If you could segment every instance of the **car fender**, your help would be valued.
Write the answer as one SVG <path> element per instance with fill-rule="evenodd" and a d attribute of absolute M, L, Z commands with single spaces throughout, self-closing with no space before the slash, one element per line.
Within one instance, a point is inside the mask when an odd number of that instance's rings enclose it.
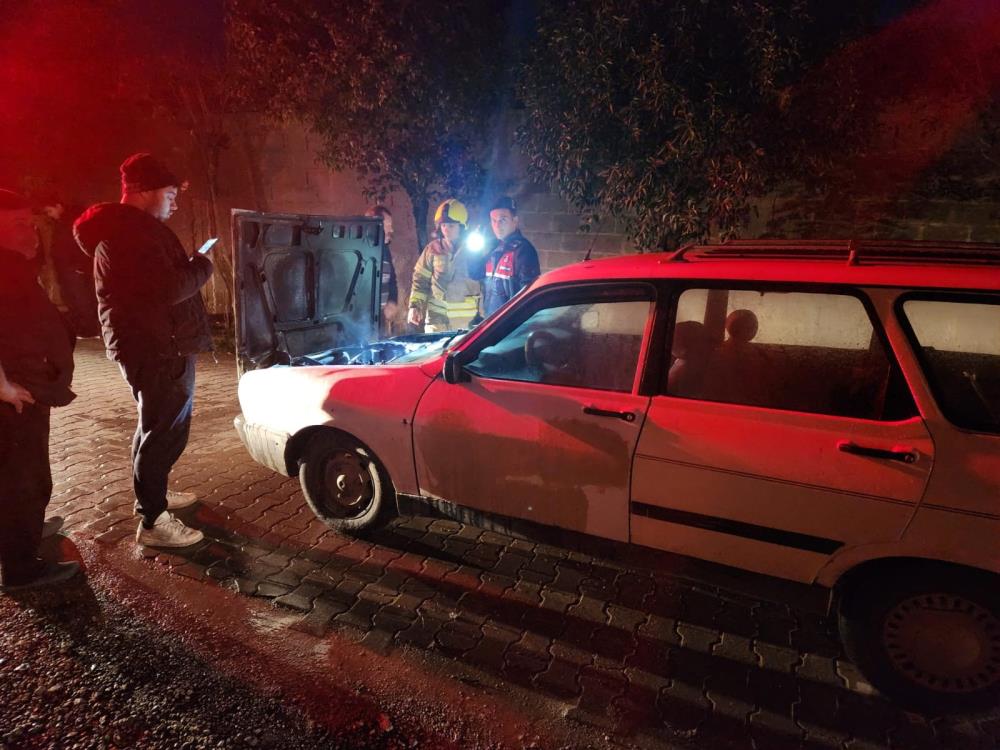
<path fill-rule="evenodd" d="M 286 459 L 294 465 L 304 442 L 295 438 L 304 432 L 324 427 L 331 427 L 348 434 L 369 448 L 381 462 L 388 473 L 398 493 L 416 493 L 416 481 L 412 448 L 412 417 L 420 397 L 432 381 L 418 364 L 397 365 L 273 368 L 245 373 L 239 384 L 239 398 L 245 421 L 288 436 Z"/>
<path fill-rule="evenodd" d="M 879 560 L 906 559 L 914 559 L 932 561 L 964 566 L 994 573 L 1000 573 L 1000 557 L 995 553 L 984 555 L 981 550 L 963 548 L 926 540 L 905 538 L 897 541 L 869 544 L 846 548 L 834 554 L 818 572 L 815 582 L 831 589 L 846 574 L 863 564 Z"/>

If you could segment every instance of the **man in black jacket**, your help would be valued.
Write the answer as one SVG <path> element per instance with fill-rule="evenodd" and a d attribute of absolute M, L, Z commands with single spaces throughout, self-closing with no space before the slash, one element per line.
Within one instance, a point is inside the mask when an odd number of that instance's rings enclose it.
<path fill-rule="evenodd" d="M 537 252 L 533 245 L 522 234 L 519 227 L 519 219 L 514 201 L 509 196 L 501 196 L 493 205 L 490 211 L 491 226 L 498 243 L 485 259 L 485 266 L 479 268 L 475 276 L 483 281 L 483 312 L 486 317 L 492 314 L 538 277 L 540 270 Z"/>
<path fill-rule="evenodd" d="M 122 196 L 120 204 L 97 204 L 86 211 L 73 226 L 79 246 L 94 259 L 95 285 L 103 337 L 109 358 L 118 363 L 138 405 L 139 422 L 132 443 L 133 481 L 137 512 L 143 517 L 135 535 L 138 545 L 158 547 L 184 547 L 202 540 L 202 532 L 188 527 L 168 511 L 192 505 L 197 499 L 193 494 L 168 491 L 169 472 L 186 447 L 191 422 L 195 376 L 195 354 L 212 350 L 212 345 L 206 310 L 199 291 L 212 275 L 212 263 L 201 254 L 190 257 L 174 233 L 164 224 L 177 209 L 176 198 L 182 182 L 152 155 L 143 153 L 130 156 L 121 166 Z"/>
<path fill-rule="evenodd" d="M 62 519 L 45 522 L 44 513 L 51 496 L 52 484 L 48 452 L 50 408 L 67 404 L 75 397 L 70 388 L 73 371 L 73 336 L 38 282 L 39 265 L 36 259 L 38 241 L 29 204 L 15 193 L 0 189 L 0 590 L 13 591 L 61 582 L 74 576 L 80 568 L 76 562 L 52 563 L 43 561 L 36 556 L 41 538 L 57 531 Z"/>

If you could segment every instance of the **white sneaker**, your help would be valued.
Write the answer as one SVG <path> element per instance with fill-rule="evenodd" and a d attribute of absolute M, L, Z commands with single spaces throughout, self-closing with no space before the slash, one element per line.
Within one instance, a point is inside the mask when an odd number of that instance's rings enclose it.
<path fill-rule="evenodd" d="M 197 494 L 190 492 L 183 492 L 171 490 L 167 490 L 166 494 L 167 506 L 167 510 L 176 510 L 186 508 L 192 505 L 198 501 Z"/>
<path fill-rule="evenodd" d="M 201 541 L 205 537 L 201 531 L 187 526 L 168 512 L 163 512 L 158 516 L 152 529 L 146 529 L 141 521 L 137 529 L 136 536 L 136 543 L 142 546 L 173 548 L 178 547 L 186 547 Z"/>

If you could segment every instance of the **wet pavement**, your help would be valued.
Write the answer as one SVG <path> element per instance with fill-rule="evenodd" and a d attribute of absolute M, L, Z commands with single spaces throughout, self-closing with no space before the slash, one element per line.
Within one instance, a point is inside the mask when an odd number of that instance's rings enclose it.
<path fill-rule="evenodd" d="M 88 340 L 77 350 L 76 402 L 53 413 L 52 455 L 55 490 L 50 512 L 67 517 L 63 553 L 85 561 L 88 579 L 58 592 L 0 599 L 0 689 L 7 700 L 0 702 L 0 747 L 615 747 L 920 749 L 1000 747 L 1000 713 L 930 719 L 899 710 L 874 693 L 844 656 L 821 615 L 822 592 L 621 545 L 529 541 L 448 520 L 419 517 L 400 520 L 365 541 L 339 536 L 313 518 L 295 480 L 274 474 L 250 460 L 231 426 L 237 408 L 232 360 L 201 360 L 191 445 L 174 471 L 174 488 L 196 491 L 204 500 L 181 517 L 206 532 L 207 541 L 181 553 L 142 555 L 135 546 L 127 454 L 135 408 L 115 366 Z"/>

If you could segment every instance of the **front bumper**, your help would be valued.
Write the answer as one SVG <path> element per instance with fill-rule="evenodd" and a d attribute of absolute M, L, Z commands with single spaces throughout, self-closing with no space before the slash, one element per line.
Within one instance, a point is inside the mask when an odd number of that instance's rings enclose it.
<path fill-rule="evenodd" d="M 290 437 L 287 433 L 270 430 L 260 425 L 246 422 L 242 414 L 234 417 L 234 426 L 242 441 L 252 458 L 259 463 L 277 472 L 286 476 L 290 475 L 285 457 L 287 444 Z"/>

